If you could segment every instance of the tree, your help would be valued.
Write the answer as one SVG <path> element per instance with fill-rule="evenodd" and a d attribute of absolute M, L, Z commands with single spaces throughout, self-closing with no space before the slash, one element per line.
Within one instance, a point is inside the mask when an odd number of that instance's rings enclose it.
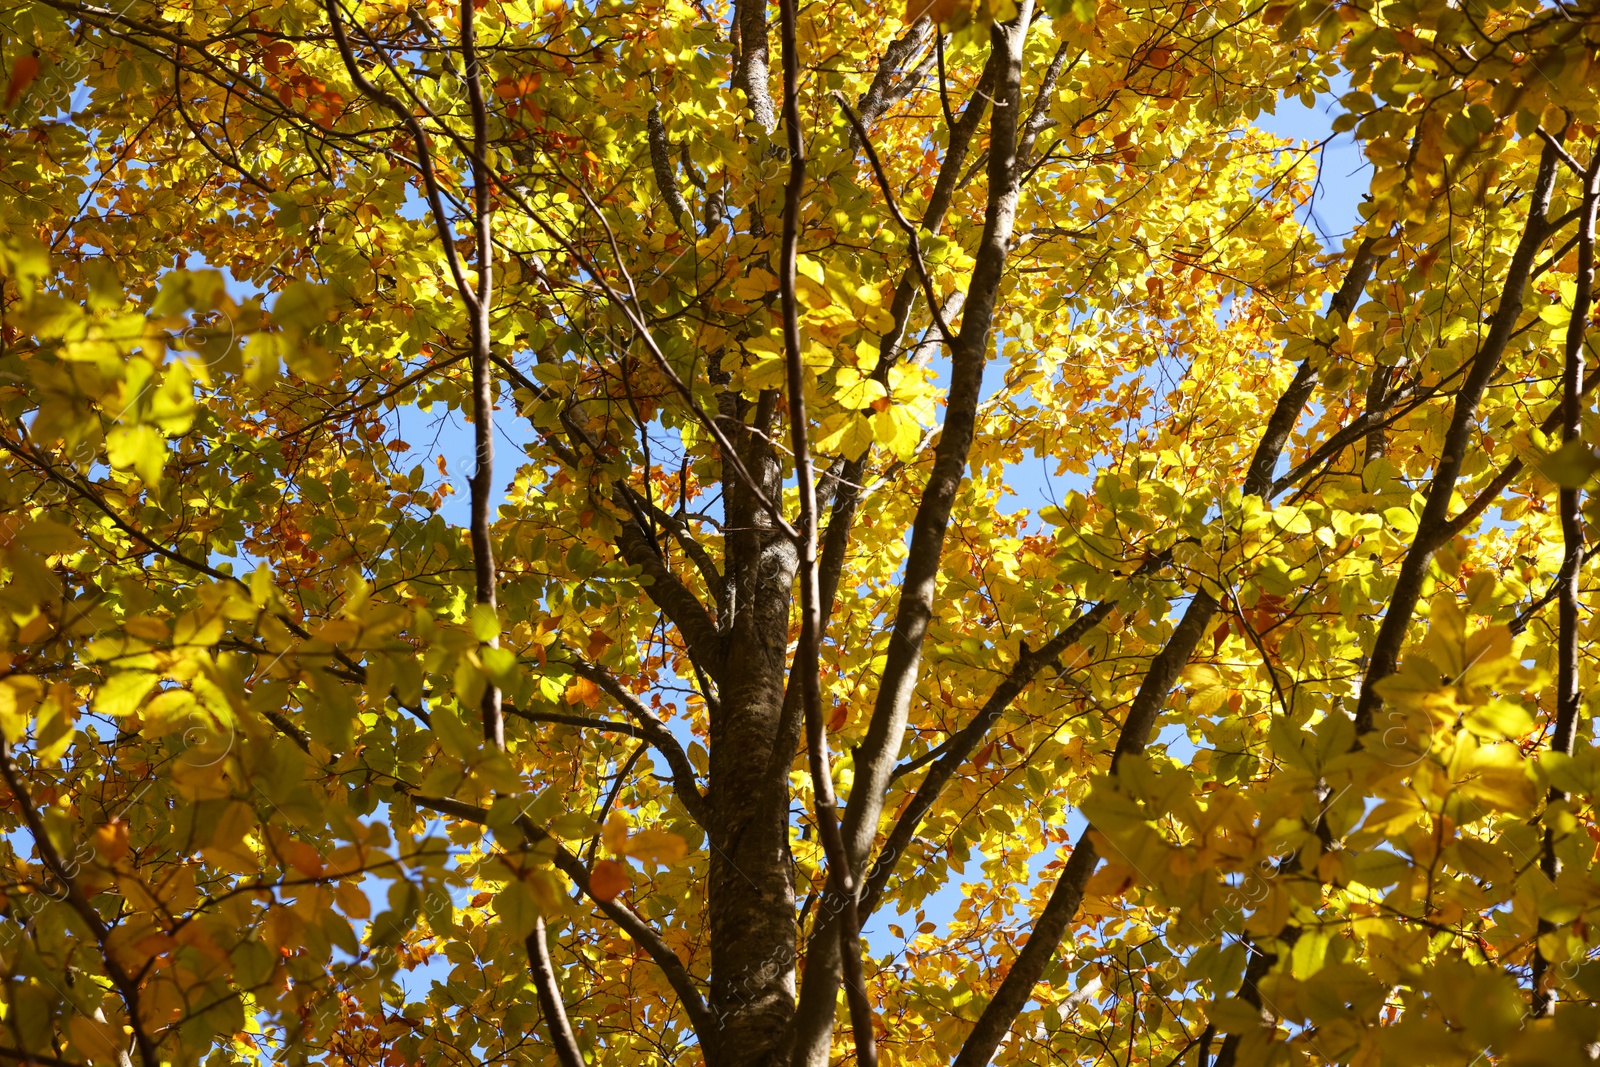
<path fill-rule="evenodd" d="M 1590 326 L 1600 159 L 1594 3 L 914 2 L 908 11 L 841 4 L 475 0 L 469 3 L 12 0 L 5 8 L 0 360 L 3 894 L 1 1058 L 20 1063 L 795 1063 L 1512 1063 L 1579 1062 L 1600 1038 L 1592 644 Z M 1330 95 L 1372 168 L 1356 230 L 1330 239 L 1311 226 L 1321 145 L 1290 144 L 1254 126 L 1279 100 Z M 1016 504 L 1046 465 L 1054 502 Z"/>

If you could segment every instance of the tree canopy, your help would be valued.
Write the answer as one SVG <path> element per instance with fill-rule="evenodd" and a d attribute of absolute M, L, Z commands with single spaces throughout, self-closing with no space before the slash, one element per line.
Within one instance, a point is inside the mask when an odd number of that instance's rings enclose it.
<path fill-rule="evenodd" d="M 897 1065 L 1576 1064 L 1600 1042 L 1600 755 L 1594 731 L 1593 360 L 1600 11 L 1593 0 L 912 0 L 910 7 L 831 0 L 5 0 L 0 127 L 0 1060 L 34 1064 Z M 1264 133 L 1261 116 L 1290 101 L 1329 107 L 1368 165 L 1351 177 L 1319 166 L 1325 147 Z M 1321 182 L 1362 184 L 1353 231 L 1329 235 L 1313 222 Z"/>

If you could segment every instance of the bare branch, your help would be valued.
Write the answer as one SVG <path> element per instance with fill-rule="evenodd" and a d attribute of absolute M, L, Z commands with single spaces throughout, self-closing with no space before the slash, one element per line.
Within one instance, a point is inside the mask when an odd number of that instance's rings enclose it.
<path fill-rule="evenodd" d="M 140 1013 L 140 993 L 137 979 L 122 967 L 111 944 L 112 931 L 75 882 L 73 874 L 57 851 L 27 790 L 12 756 L 10 743 L 0 739 L 0 772 L 32 837 L 40 859 L 52 877 L 59 881 L 65 894 L 66 903 L 80 916 L 94 938 L 107 976 L 123 1001 L 136 1047 L 144 1067 L 157 1067 L 161 1062 L 156 1045 L 144 1028 Z"/>
<path fill-rule="evenodd" d="M 658 190 L 672 216 L 680 229 L 692 235 L 692 213 L 680 190 L 672 168 L 671 148 L 661 116 L 660 103 L 652 105 L 647 117 L 647 136 L 653 172 Z"/>
<path fill-rule="evenodd" d="M 1457 396 L 1415 536 L 1401 565 L 1393 593 L 1369 656 L 1355 717 L 1358 737 L 1370 732 L 1383 701 L 1375 686 L 1394 671 L 1430 565 L 1451 528 L 1448 512 L 1468 446 L 1468 437 L 1475 423 L 1479 403 L 1499 364 L 1522 311 L 1524 293 L 1536 252 L 1550 235 L 1547 214 L 1559 161 L 1555 149 L 1547 142 L 1541 157 L 1524 230 L 1507 270 L 1500 299 L 1486 336 L 1474 357 Z"/>
<path fill-rule="evenodd" d="M 527 938 L 526 945 L 538 1000 L 550 1033 L 550 1038 L 561 1067 L 586 1067 L 563 1004 L 548 948 L 546 923 L 541 915 L 535 921 L 533 930 Z"/>
<path fill-rule="evenodd" d="M 1081 903 L 1085 887 L 1099 860 L 1089 828 L 1080 836 L 1024 946 L 954 1061 L 953 1067 L 982 1067 L 986 1066 L 1056 952 Z M 1112 756 L 1110 773 L 1114 775 L 1122 758 L 1142 753 L 1158 716 L 1219 605 L 1215 596 L 1204 588 L 1195 591 L 1181 619 L 1151 663 L 1129 709 Z M 1272 488 L 1271 474 L 1314 386 L 1315 370 L 1307 358 L 1277 403 L 1255 450 L 1243 487 L 1246 493 L 1262 497 Z M 1356 249 L 1347 277 L 1331 304 L 1327 318 L 1348 316 L 1366 285 L 1377 260 L 1369 238 Z"/>

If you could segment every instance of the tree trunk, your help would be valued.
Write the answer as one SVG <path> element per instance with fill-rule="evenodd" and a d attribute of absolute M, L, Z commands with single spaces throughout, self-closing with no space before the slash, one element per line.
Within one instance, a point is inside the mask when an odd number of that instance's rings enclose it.
<path fill-rule="evenodd" d="M 794 1010 L 796 921 L 792 859 L 788 845 L 788 790 L 762 789 L 782 720 L 791 600 L 798 559 L 793 543 L 772 524 L 751 493 L 730 479 L 726 484 L 728 496 L 727 580 L 731 587 L 732 618 L 719 620 L 726 630 L 726 655 L 718 707 L 711 718 L 710 747 L 713 816 L 708 903 L 712 969 L 710 1002 L 719 1027 L 712 1062 L 730 1067 L 777 1062 L 782 1053 L 778 1046 Z M 779 461 L 767 443 L 774 422 L 762 404 L 745 458 L 771 500 L 781 489 Z"/>

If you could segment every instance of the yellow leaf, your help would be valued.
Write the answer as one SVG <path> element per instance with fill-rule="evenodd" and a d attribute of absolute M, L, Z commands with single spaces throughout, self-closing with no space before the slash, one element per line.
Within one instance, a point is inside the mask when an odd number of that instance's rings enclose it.
<path fill-rule="evenodd" d="M 624 851 L 629 856 L 654 863 L 668 864 L 680 861 L 688 854 L 687 842 L 679 835 L 661 829 L 649 828 L 628 837 Z"/>
<path fill-rule="evenodd" d="M 147 417 L 156 427 L 168 434 L 178 436 L 188 432 L 192 425 L 194 408 L 192 375 L 186 363 L 176 362 L 169 367 L 161 385 L 152 396 Z"/>
<path fill-rule="evenodd" d="M 8 743 L 17 743 L 25 736 L 29 714 L 43 696 L 43 686 L 39 679 L 30 675 L 10 675 L 0 682 L 0 726 Z"/>
<path fill-rule="evenodd" d="M 116 1032 L 109 1023 L 86 1016 L 80 1013 L 70 1013 L 67 1023 L 68 1034 L 73 1044 L 89 1062 L 96 1064 L 115 1064 L 120 1062 L 123 1054 L 120 1039 L 122 1035 Z"/>
<path fill-rule="evenodd" d="M 833 302 L 832 296 L 825 285 L 804 275 L 797 275 L 796 282 L 796 295 L 801 304 L 813 310 L 818 310 L 829 307 Z"/>
<path fill-rule="evenodd" d="M 914 454 L 921 439 L 921 428 L 914 418 L 902 407 L 894 406 L 871 417 L 874 438 L 889 449 L 901 460 L 908 459 Z"/>
<path fill-rule="evenodd" d="M 125 671 L 111 676 L 97 691 L 93 704 L 96 713 L 113 717 L 123 717 L 134 713 L 158 680 L 154 674 L 141 671 Z"/>
<path fill-rule="evenodd" d="M 147 641 L 162 642 L 168 639 L 170 632 L 166 623 L 161 619 L 148 615 L 141 615 L 127 618 L 122 626 L 131 635 Z"/>
<path fill-rule="evenodd" d="M 131 470 L 143 481 L 152 486 L 159 483 L 166 456 L 166 442 L 158 429 L 151 425 L 115 426 L 106 436 L 107 458 L 114 469 Z"/>
<path fill-rule="evenodd" d="M 602 839 L 606 849 L 616 855 L 623 855 L 626 851 L 629 832 L 627 821 L 620 813 L 614 811 L 608 818 L 602 832 Z"/>
<path fill-rule="evenodd" d="M 815 447 L 820 452 L 844 455 L 853 459 L 860 456 L 873 442 L 872 425 L 869 418 L 855 412 L 840 412 L 829 416 L 821 423 Z"/>
<path fill-rule="evenodd" d="M 359 637 L 362 629 L 360 623 L 351 619 L 327 619 L 310 632 L 314 639 L 336 645 L 352 643 Z"/>
<path fill-rule="evenodd" d="M 779 281 L 776 275 L 760 268 L 752 268 L 748 275 L 737 278 L 732 285 L 733 295 L 742 301 L 751 302 L 762 299 L 767 293 L 775 291 L 779 288 Z"/>

